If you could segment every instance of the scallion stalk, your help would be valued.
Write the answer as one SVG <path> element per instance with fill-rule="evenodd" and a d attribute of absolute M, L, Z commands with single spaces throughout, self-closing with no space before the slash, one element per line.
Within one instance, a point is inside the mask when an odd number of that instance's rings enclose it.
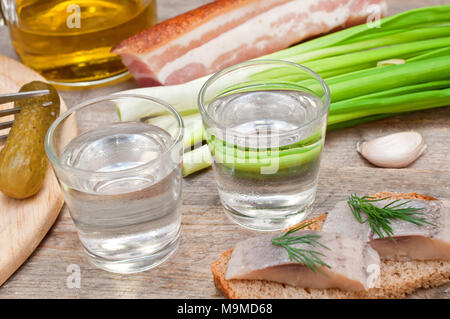
<path fill-rule="evenodd" d="M 372 39 L 380 38 L 380 36 L 398 34 L 404 32 L 408 32 L 414 29 L 420 29 L 432 26 L 441 26 L 449 23 L 449 19 L 450 5 L 443 5 L 437 6 L 421 8 L 408 11 L 392 16 L 384 18 L 380 20 L 380 28 L 375 28 L 364 24 L 326 35 L 267 56 L 273 59 L 285 59 L 305 53 L 335 46 L 361 42 Z"/>
<path fill-rule="evenodd" d="M 332 102 L 335 102 L 372 93 L 413 84 L 449 79 L 450 71 L 450 56 L 439 57 L 416 61 L 399 65 L 393 65 L 380 68 L 375 68 L 364 71 L 347 75 L 330 78 L 326 81 L 330 89 L 332 97 Z"/>
<path fill-rule="evenodd" d="M 331 125 L 347 121 L 370 116 L 375 115 L 410 112 L 445 106 L 450 105 L 450 88 L 447 89 L 426 91 L 396 96 L 362 99 L 355 104 L 350 104 L 346 107 L 352 111 L 336 113 L 331 109 L 328 119 L 328 125 Z"/>
<path fill-rule="evenodd" d="M 183 176 L 187 176 L 201 170 L 209 167 L 212 165 L 212 161 L 209 148 L 206 144 L 202 146 L 184 154 L 183 157 L 183 163 L 182 172 Z"/>

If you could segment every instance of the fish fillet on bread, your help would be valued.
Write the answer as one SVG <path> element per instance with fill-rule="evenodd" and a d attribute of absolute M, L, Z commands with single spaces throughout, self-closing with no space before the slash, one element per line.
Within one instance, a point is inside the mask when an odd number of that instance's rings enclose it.
<path fill-rule="evenodd" d="M 254 299 L 283 298 L 314 299 L 333 298 L 337 299 L 358 298 L 402 298 L 419 289 L 439 286 L 450 282 L 450 261 L 443 259 L 417 260 L 407 260 L 403 258 L 401 260 L 382 258 L 380 264 L 380 278 L 371 289 L 354 291 L 335 288 L 322 289 L 318 288 L 302 288 L 282 283 L 264 280 L 234 279 L 227 280 L 227 275 L 228 266 L 233 250 L 231 249 L 222 254 L 211 266 L 215 285 L 226 297 L 235 299 L 244 298 Z M 415 193 L 396 193 L 382 192 L 372 196 L 380 199 L 387 197 L 391 199 L 406 199 L 430 201 L 437 201 L 432 197 Z M 327 219 L 327 215 L 325 214 L 304 223 L 315 222 L 304 229 L 320 231 Z M 444 208 L 441 214 L 448 214 L 448 202 L 441 202 Z"/>
<path fill-rule="evenodd" d="M 368 223 L 361 224 L 353 216 L 346 201 L 338 202 L 334 208 L 329 212 L 322 228 L 323 232 L 335 232 L 344 233 L 353 238 L 361 240 L 370 244 L 379 254 L 381 258 L 395 260 L 433 260 L 440 259 L 450 261 L 450 208 L 446 207 L 442 202 L 432 197 L 422 198 L 414 198 L 405 194 L 402 195 L 408 198 L 402 198 L 398 195 L 387 199 L 379 198 L 380 194 L 377 195 L 379 201 L 374 201 L 372 205 L 382 208 L 389 204 L 391 207 L 400 205 L 399 208 L 410 207 L 418 209 L 417 213 L 422 213 L 428 223 L 424 223 L 420 226 L 413 223 L 406 222 L 402 220 L 392 220 L 390 226 L 393 232 L 393 241 L 388 237 L 380 238 L 377 234 L 373 232 Z M 395 198 L 395 203 L 391 200 Z"/>
<path fill-rule="evenodd" d="M 366 290 L 379 278 L 379 268 L 380 260 L 379 256 L 368 243 L 352 238 L 341 233 L 323 232 L 311 230 L 299 230 L 291 235 L 317 236 L 317 243 L 314 247 L 314 251 L 319 254 L 321 262 L 327 265 L 316 265 L 315 271 L 295 261 L 291 260 L 287 250 L 274 245 L 270 242 L 274 235 L 257 236 L 240 242 L 235 246 L 225 274 L 225 279 L 258 279 L 262 280 L 270 278 L 270 280 L 295 286 L 314 288 L 341 288 L 345 290 L 359 291 Z M 296 243 L 294 248 L 308 250 L 312 247 L 306 243 Z"/>

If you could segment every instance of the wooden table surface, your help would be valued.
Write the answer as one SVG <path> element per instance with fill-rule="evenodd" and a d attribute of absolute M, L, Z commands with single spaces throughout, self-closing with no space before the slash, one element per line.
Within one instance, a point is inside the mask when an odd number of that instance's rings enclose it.
<path fill-rule="evenodd" d="M 168 261 L 156 268 L 145 272 L 131 275 L 121 275 L 109 273 L 96 268 L 87 262 L 66 205 L 62 210 L 58 220 L 32 256 L 0 289 L 0 298 L 221 298 L 214 286 L 209 264 L 239 240 L 250 237 L 256 233 L 241 228 L 228 220 L 222 210 L 211 170 L 207 170 L 184 179 L 181 246 Z M 369 194 L 384 190 L 403 192 L 415 191 L 441 198 L 450 198 L 450 107 L 445 107 L 406 115 L 329 133 L 326 140 L 319 181 L 318 191 L 313 214 L 322 213 L 331 208 L 336 201 L 345 199 L 350 193 Z M 405 130 L 415 130 L 422 133 L 428 145 L 426 153 L 410 167 L 403 169 L 381 169 L 373 167 L 361 158 L 354 149 L 360 139 L 368 139 L 385 134 Z M 137 87 L 133 79 L 123 83 L 98 89 L 60 92 L 69 107 L 82 100 L 122 90 Z M 159 0 L 159 19 L 165 19 L 210 1 L 202 0 Z M 427 5 L 450 4 L 450 0 L 389 0 L 390 5 L 389 14 Z M 413 297 L 450 298 L 450 285 L 418 292 Z M 10 43 L 7 28 L 3 26 L 0 30 L 0 53 L 17 58 Z M 81 271 L 81 288 L 72 288 L 68 283 L 71 267 L 78 267 Z"/>

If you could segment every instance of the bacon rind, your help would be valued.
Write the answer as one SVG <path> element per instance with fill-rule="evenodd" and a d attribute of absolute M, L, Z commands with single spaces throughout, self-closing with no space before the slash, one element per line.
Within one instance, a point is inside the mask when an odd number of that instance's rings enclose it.
<path fill-rule="evenodd" d="M 117 54 L 132 51 L 136 53 L 144 53 L 161 46 L 207 22 L 220 15 L 225 14 L 241 6 L 254 2 L 258 2 L 261 0 L 217 0 L 172 18 L 164 21 L 144 30 L 139 33 L 124 40 L 112 49 L 112 53 Z"/>

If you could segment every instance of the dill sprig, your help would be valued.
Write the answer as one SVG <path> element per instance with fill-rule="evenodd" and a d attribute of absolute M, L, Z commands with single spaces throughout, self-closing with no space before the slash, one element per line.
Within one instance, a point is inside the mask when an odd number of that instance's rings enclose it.
<path fill-rule="evenodd" d="M 392 220 L 397 219 L 412 223 L 419 226 L 426 224 L 435 225 L 429 222 L 423 217 L 418 216 L 424 216 L 424 213 L 420 212 L 425 208 L 405 207 L 410 201 L 397 204 L 400 200 L 400 199 L 393 201 L 381 208 L 373 205 L 373 202 L 381 201 L 389 198 L 389 197 L 378 199 L 366 196 L 362 197 L 352 194 L 348 200 L 348 204 L 355 218 L 362 224 L 368 222 L 372 230 L 381 238 L 385 238 L 386 235 L 395 242 L 393 230 L 390 225 Z M 366 213 L 367 218 L 365 219 L 361 216 L 362 212 Z"/>
<path fill-rule="evenodd" d="M 313 249 L 304 249 L 293 246 L 300 244 L 308 245 L 312 248 L 320 246 L 326 249 L 330 249 L 317 240 L 321 237 L 315 234 L 293 235 L 292 234 L 314 223 L 310 223 L 302 224 L 287 231 L 283 236 L 271 239 L 272 245 L 283 247 L 288 253 L 291 261 L 295 261 L 307 267 L 316 273 L 318 271 L 327 276 L 329 276 L 318 266 L 323 266 L 328 268 L 332 268 L 320 258 L 325 256 L 325 255 Z"/>

